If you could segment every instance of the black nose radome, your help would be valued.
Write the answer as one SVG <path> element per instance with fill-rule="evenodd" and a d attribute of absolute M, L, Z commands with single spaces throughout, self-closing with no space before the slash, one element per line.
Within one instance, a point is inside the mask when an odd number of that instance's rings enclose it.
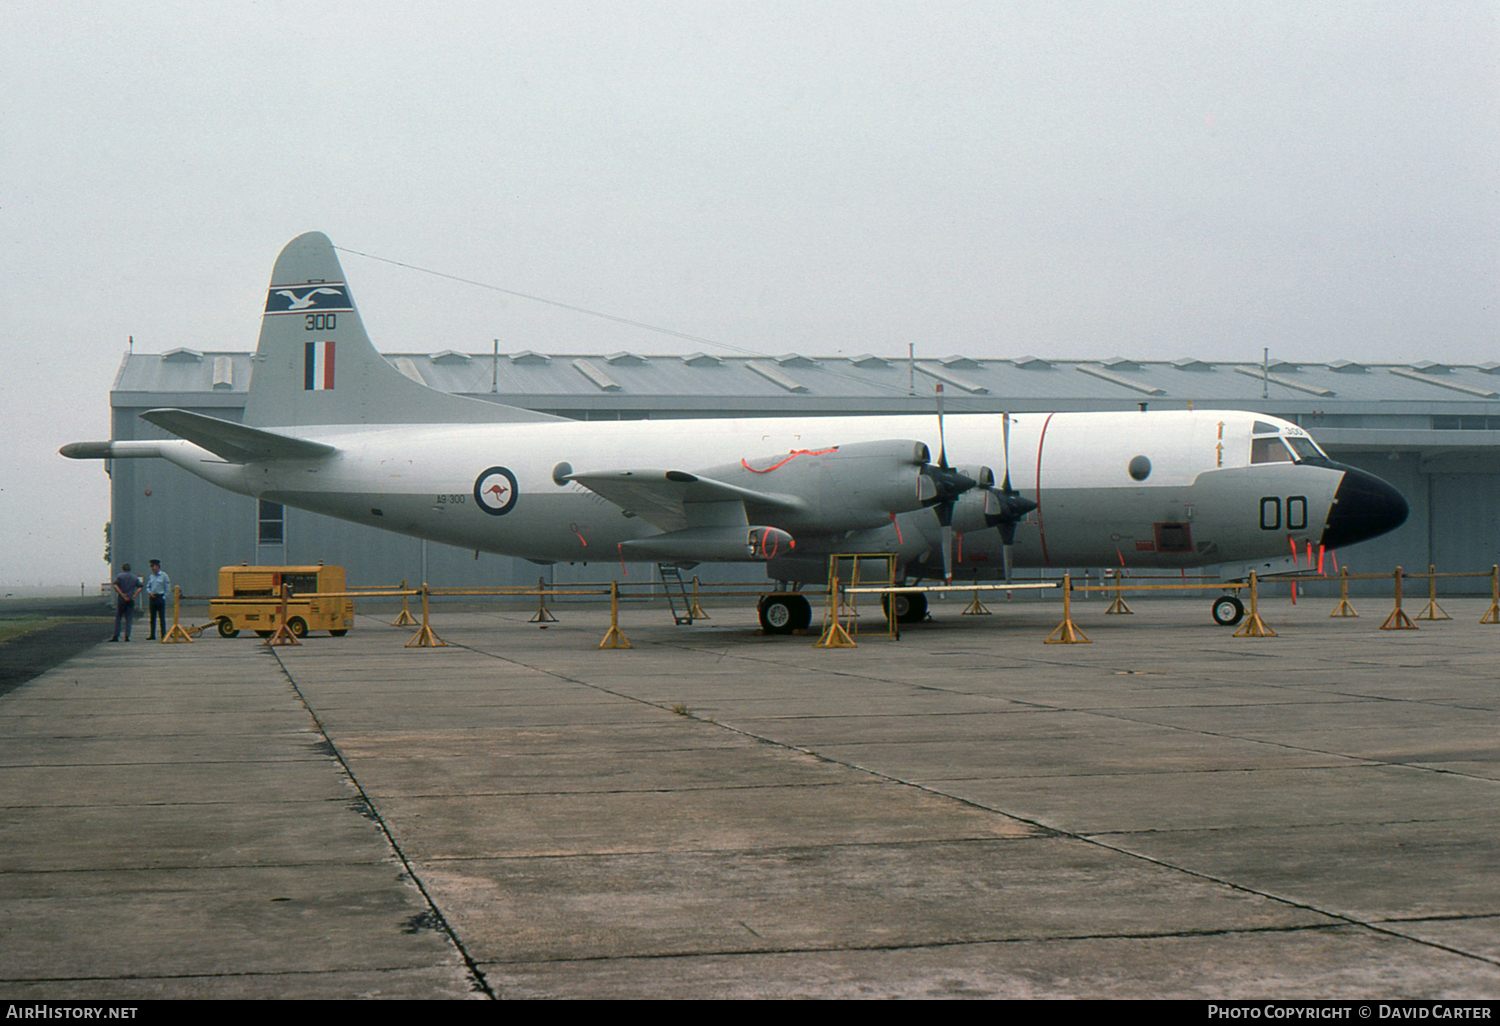
<path fill-rule="evenodd" d="M 1402 525 L 1408 517 L 1409 507 L 1404 497 L 1391 485 L 1377 476 L 1351 467 L 1334 464 L 1346 473 L 1339 486 L 1320 543 L 1330 549 L 1350 545 L 1382 535 Z"/>

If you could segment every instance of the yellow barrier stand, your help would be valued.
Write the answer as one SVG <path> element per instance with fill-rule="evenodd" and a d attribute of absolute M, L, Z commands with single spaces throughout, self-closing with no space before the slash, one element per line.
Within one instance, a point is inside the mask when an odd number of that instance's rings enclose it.
<path fill-rule="evenodd" d="M 1414 630 L 1418 629 L 1408 616 L 1402 611 L 1402 583 L 1403 569 L 1399 566 L 1393 571 L 1395 605 L 1391 614 L 1381 626 L 1380 630 L 1402 630 L 1407 629 Z"/>
<path fill-rule="evenodd" d="M 1492 565 L 1491 577 L 1492 587 L 1492 603 L 1490 608 L 1479 622 L 1483 624 L 1500 624 L 1500 565 Z"/>
<path fill-rule="evenodd" d="M 289 627 L 288 607 L 290 587 L 283 582 L 281 589 L 280 621 L 279 625 L 270 637 L 266 638 L 263 644 L 270 646 L 300 645 L 301 643 Z"/>
<path fill-rule="evenodd" d="M 1490 569 L 1490 609 L 1478 620 L 1484 624 L 1500 624 L 1500 565 L 1493 565 Z"/>
<path fill-rule="evenodd" d="M 534 623 L 547 623 L 558 622 L 557 618 L 545 608 L 545 582 L 543 577 L 538 577 L 539 611 L 527 622 Z"/>
<path fill-rule="evenodd" d="M 1043 643 L 1054 644 L 1066 643 L 1071 644 L 1092 642 L 1077 627 L 1071 619 L 1071 597 L 1072 587 L 1070 574 L 1065 574 L 1063 583 L 1064 603 L 1064 620 Z"/>
<path fill-rule="evenodd" d="M 161 643 L 191 643 L 193 639 L 186 628 L 182 627 L 180 623 L 180 605 L 181 595 L 179 586 L 174 586 L 173 623 L 171 627 L 161 638 Z"/>
<path fill-rule="evenodd" d="M 1429 602 L 1422 612 L 1417 615 L 1414 619 L 1437 620 L 1451 620 L 1451 617 L 1436 603 L 1437 577 L 1434 565 L 1429 564 Z"/>
<path fill-rule="evenodd" d="M 402 611 L 390 625 L 395 627 L 416 626 L 418 622 L 409 611 L 408 595 L 402 594 Z M 404 593 L 408 590 L 407 579 L 402 579 L 400 587 Z"/>
<path fill-rule="evenodd" d="M 1348 572 L 1347 567 L 1340 567 L 1341 595 L 1340 603 L 1330 615 L 1330 617 L 1353 617 L 1357 618 L 1359 614 L 1354 610 L 1348 599 Z"/>
<path fill-rule="evenodd" d="M 417 633 L 410 641 L 406 643 L 405 647 L 446 647 L 447 643 L 437 636 L 430 626 L 429 609 L 429 589 L 425 581 L 421 587 L 422 607 L 422 614 L 421 627 Z"/>
<path fill-rule="evenodd" d="M 1116 572 L 1115 599 L 1105 611 L 1106 615 L 1133 614 L 1132 610 L 1128 607 L 1123 598 L 1123 573 Z"/>
<path fill-rule="evenodd" d="M 984 606 L 980 599 L 979 591 L 976 589 L 973 593 L 973 598 L 970 604 L 963 610 L 961 615 L 992 615 L 990 610 Z"/>
<path fill-rule="evenodd" d="M 703 610 L 699 602 L 699 580 L 698 575 L 693 575 L 693 588 L 690 607 L 688 615 L 694 619 L 710 619 L 709 615 Z"/>
<path fill-rule="evenodd" d="M 1256 574 L 1252 571 L 1249 578 L 1250 607 L 1244 623 L 1241 628 L 1234 633 L 1233 637 L 1273 637 L 1277 636 L 1275 631 L 1268 626 L 1258 614 L 1258 584 Z"/>
<path fill-rule="evenodd" d="M 861 560 L 880 560 L 885 562 L 886 587 L 896 587 L 896 560 L 892 554 L 852 554 L 850 585 L 844 593 L 847 599 L 845 612 L 848 622 L 848 633 L 851 638 L 855 635 L 875 636 L 879 634 L 893 641 L 899 640 L 899 629 L 897 619 L 897 605 L 895 593 L 889 593 L 884 603 L 885 614 L 883 618 L 885 629 L 879 632 L 873 630 L 861 631 L 858 618 L 856 589 L 861 579 Z M 839 557 L 833 557 L 830 562 L 830 577 L 836 576 L 835 566 Z"/>
<path fill-rule="evenodd" d="M 603 639 L 599 645 L 598 649 L 630 649 L 633 645 L 625 638 L 618 625 L 618 581 L 611 581 L 611 624 Z"/>
<path fill-rule="evenodd" d="M 819 640 L 813 647 L 824 648 L 836 648 L 857 647 L 847 631 L 840 622 L 839 578 L 835 575 L 830 575 L 828 599 L 825 609 L 825 626 Z M 857 563 L 855 580 L 857 584 Z"/>

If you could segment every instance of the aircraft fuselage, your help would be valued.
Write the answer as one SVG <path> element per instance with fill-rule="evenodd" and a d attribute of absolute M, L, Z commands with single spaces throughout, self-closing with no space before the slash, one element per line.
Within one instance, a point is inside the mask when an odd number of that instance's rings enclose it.
<path fill-rule="evenodd" d="M 622 544 L 661 533 L 657 527 L 558 473 L 637 466 L 695 471 L 736 458 L 747 462 L 881 439 L 916 439 L 937 450 L 936 419 L 930 415 L 456 425 L 332 426 L 295 432 L 338 448 L 327 459 L 227 464 L 187 443 L 164 443 L 163 455 L 224 487 L 302 509 L 476 550 L 556 562 L 619 561 Z M 1348 468 L 1322 460 L 1294 462 L 1288 449 L 1267 462 L 1252 462 L 1253 439 L 1299 439 L 1306 446 L 1307 434 L 1286 421 L 1238 411 L 1162 411 L 1150 413 L 1068 413 L 1011 415 L 1009 474 L 1014 488 L 1039 505 L 1017 527 L 1013 560 L 1020 567 L 1116 566 L 1173 568 L 1266 559 L 1288 554 L 1290 544 L 1319 546 Z M 772 553 L 773 569 L 800 569 L 785 560 L 811 563 L 786 577 L 810 581 L 830 551 L 897 552 L 908 566 L 930 565 L 941 534 L 934 511 L 922 508 L 822 538 L 796 522 L 785 525 L 799 547 Z M 946 448 L 955 466 L 991 466 L 998 481 L 1006 473 L 1001 415 L 950 415 L 946 420 Z M 1000 535 L 961 501 L 955 515 L 956 571 L 990 577 L 1000 566 Z M 763 472 L 766 488 L 776 489 L 778 469 Z"/>

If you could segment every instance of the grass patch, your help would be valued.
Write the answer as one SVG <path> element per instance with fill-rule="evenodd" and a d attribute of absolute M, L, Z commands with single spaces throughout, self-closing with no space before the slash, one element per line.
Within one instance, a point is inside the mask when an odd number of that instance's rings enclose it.
<path fill-rule="evenodd" d="M 89 618 L 72 617 L 27 616 L 0 619 L 0 645 L 27 634 L 61 624 L 85 621 Z"/>

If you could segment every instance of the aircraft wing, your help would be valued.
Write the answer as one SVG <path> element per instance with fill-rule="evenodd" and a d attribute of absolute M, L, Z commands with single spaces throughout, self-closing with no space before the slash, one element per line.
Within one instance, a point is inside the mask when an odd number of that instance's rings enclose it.
<path fill-rule="evenodd" d="M 566 479 L 576 482 L 626 511 L 635 513 L 664 531 L 683 530 L 697 522 L 689 507 L 699 504 L 734 502 L 773 508 L 790 512 L 803 510 L 807 503 L 797 496 L 749 489 L 678 470 L 636 469 L 570 474 Z"/>
<path fill-rule="evenodd" d="M 272 459 L 316 459 L 337 452 L 336 446 L 288 436 L 183 410 L 166 408 L 150 410 L 141 414 L 142 418 L 175 435 L 199 446 L 232 463 L 243 463 Z"/>

